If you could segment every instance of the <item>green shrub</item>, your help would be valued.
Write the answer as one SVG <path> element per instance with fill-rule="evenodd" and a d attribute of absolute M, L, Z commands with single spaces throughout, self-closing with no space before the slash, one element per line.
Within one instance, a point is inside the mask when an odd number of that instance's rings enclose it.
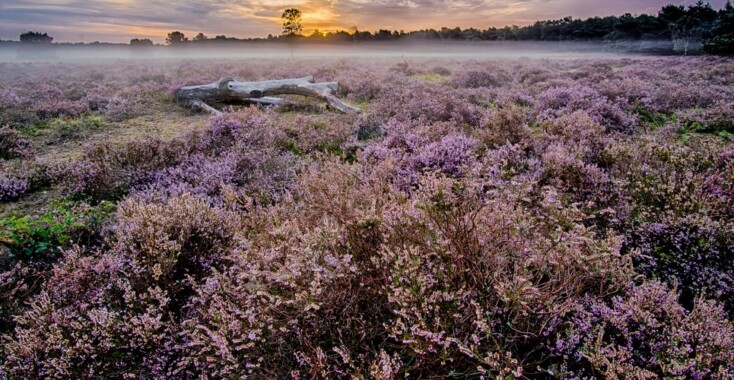
<path fill-rule="evenodd" d="M 99 229 L 115 208 L 114 204 L 110 202 L 103 202 L 96 206 L 64 202 L 56 205 L 43 214 L 33 216 L 27 215 L 21 217 L 11 216 L 0 219 L 0 244 L 8 246 L 12 261 L 47 261 L 57 256 L 62 248 L 68 248 L 72 243 L 90 244 L 99 239 Z"/>
<path fill-rule="evenodd" d="M 98 130 L 103 126 L 105 121 L 104 117 L 97 115 L 91 115 L 73 119 L 60 118 L 51 121 L 50 126 L 53 131 L 51 138 L 51 143 L 58 143 L 70 140 L 79 139 L 89 135 L 89 131 Z"/>

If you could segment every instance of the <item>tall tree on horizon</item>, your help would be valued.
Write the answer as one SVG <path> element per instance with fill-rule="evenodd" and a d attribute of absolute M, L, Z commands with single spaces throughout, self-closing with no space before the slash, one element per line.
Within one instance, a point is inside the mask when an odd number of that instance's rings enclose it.
<path fill-rule="evenodd" d="M 294 36 L 301 35 L 302 31 L 302 13 L 299 9 L 291 8 L 284 11 L 281 17 L 283 24 L 283 29 L 282 36 Z"/>

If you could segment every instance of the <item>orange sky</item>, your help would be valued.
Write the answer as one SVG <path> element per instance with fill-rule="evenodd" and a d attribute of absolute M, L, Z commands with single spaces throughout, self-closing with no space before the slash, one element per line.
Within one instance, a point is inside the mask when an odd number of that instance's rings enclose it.
<path fill-rule="evenodd" d="M 484 29 L 491 26 L 524 25 L 539 19 L 555 19 L 567 16 L 584 17 L 595 15 L 617 15 L 625 13 L 655 13 L 666 3 L 687 4 L 695 1 L 647 0 L 386 0 L 185 0 L 174 1 L 152 0 L 0 0 L 0 39 L 17 39 L 19 34 L 28 30 L 47 32 L 60 42 L 85 41 L 127 42 L 132 38 L 150 38 L 156 42 L 163 42 L 167 33 L 178 29 L 191 37 L 200 31 L 211 37 L 222 34 L 234 37 L 262 37 L 280 34 L 280 15 L 284 9 L 294 7 L 303 10 L 304 31 L 308 33 L 314 29 L 329 30 L 346 30 L 355 26 L 362 30 L 374 31 L 379 29 L 408 30 L 447 27 L 474 27 Z M 710 1 L 717 8 L 723 6 L 725 0 Z"/>

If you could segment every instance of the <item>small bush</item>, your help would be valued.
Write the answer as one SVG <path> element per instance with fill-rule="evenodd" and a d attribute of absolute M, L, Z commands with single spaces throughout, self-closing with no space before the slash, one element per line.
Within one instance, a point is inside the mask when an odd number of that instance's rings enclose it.
<path fill-rule="evenodd" d="M 27 140 L 21 137 L 17 131 L 7 126 L 0 127 L 0 160 L 5 159 L 28 158 L 34 155 L 35 150 L 32 144 Z"/>
<path fill-rule="evenodd" d="M 614 297 L 611 303 L 590 301 L 574 317 L 553 348 L 557 355 L 563 355 L 564 364 L 552 372 L 560 378 L 589 378 L 602 375 L 606 378 L 634 377 L 639 378 L 674 378 L 725 379 L 730 377 L 734 370 L 734 327 L 717 303 L 698 298 L 690 313 L 678 304 L 675 292 L 658 283 L 649 283 L 641 286 L 632 287 L 622 296 Z"/>
<path fill-rule="evenodd" d="M 68 117 L 75 118 L 89 112 L 89 106 L 86 102 L 80 101 L 72 101 L 64 99 L 55 99 L 36 103 L 34 109 L 37 116 L 42 119 L 48 119 L 62 117 Z"/>
<path fill-rule="evenodd" d="M 731 227 L 709 220 L 696 220 L 692 217 L 677 223 L 667 223 L 644 224 L 630 232 L 627 244 L 629 248 L 640 250 L 636 259 L 638 270 L 649 277 L 659 279 L 678 286 L 682 294 L 681 302 L 690 308 L 695 298 L 706 294 L 721 300 L 721 304 L 730 314 L 734 316 L 734 279 L 731 275 L 734 271 L 734 240 L 730 234 Z"/>
<path fill-rule="evenodd" d="M 438 66 L 431 69 L 430 73 L 435 74 L 441 76 L 449 76 L 451 75 L 451 71 L 450 70 L 446 68 L 441 66 Z"/>
<path fill-rule="evenodd" d="M 108 120 L 118 122 L 133 118 L 143 114 L 142 106 L 134 101 L 128 98 L 116 96 L 107 101 L 103 112 L 104 117 Z"/>
<path fill-rule="evenodd" d="M 5 202 L 15 200 L 19 198 L 25 194 L 30 188 L 28 181 L 24 179 L 10 176 L 6 176 L 5 174 L 0 174 L 0 202 Z"/>
<path fill-rule="evenodd" d="M 200 200 L 184 196 L 161 205 L 127 202 L 120 205 L 117 217 L 119 223 L 112 246 L 92 256 L 83 255 L 78 248 L 66 252 L 39 294 L 33 298 L 28 309 L 18 316 L 13 339 L 5 345 L 3 367 L 11 377 L 84 377 L 92 375 L 107 377 L 145 377 L 162 378 L 174 376 L 171 367 L 179 334 L 176 326 L 190 297 L 194 295 L 192 287 L 217 271 L 223 270 L 224 254 L 235 247 L 234 233 L 239 229 L 237 218 L 223 211 L 211 208 Z"/>
<path fill-rule="evenodd" d="M 0 108 L 0 125 L 6 125 L 12 128 L 24 129 L 42 122 L 35 113 L 25 108 L 14 108 Z"/>
<path fill-rule="evenodd" d="M 586 111 L 593 120 L 605 126 L 608 130 L 628 131 L 634 125 L 635 121 L 634 117 L 627 114 L 623 108 L 618 104 L 613 103 L 593 89 L 588 87 L 580 86 L 576 86 L 568 88 L 558 87 L 549 89 L 538 95 L 538 100 L 537 109 L 539 113 L 539 119 L 543 120 L 559 116 L 565 114 L 570 114 L 576 111 Z"/>
<path fill-rule="evenodd" d="M 76 119 L 55 119 L 49 124 L 53 131 L 51 137 L 51 142 L 60 143 L 66 141 L 79 139 L 87 136 L 92 132 L 99 129 L 103 126 L 105 121 L 103 117 L 99 116 L 86 116 Z"/>
<path fill-rule="evenodd" d="M 166 167 L 176 165 L 188 156 L 188 149 L 182 140 L 164 141 L 157 139 L 151 139 L 142 141 L 138 140 L 119 145 L 111 144 L 99 144 L 91 147 L 78 159 L 71 162 L 63 171 L 63 177 L 62 184 L 68 194 L 77 197 L 84 197 L 94 200 L 116 200 L 128 193 L 131 188 L 146 182 L 152 173 Z"/>
<path fill-rule="evenodd" d="M 54 262 L 61 250 L 70 248 L 71 244 L 91 245 L 100 242 L 98 232 L 107 220 L 109 215 L 114 209 L 114 204 L 105 202 L 93 207 L 85 204 L 62 203 L 43 214 L 32 216 L 27 215 L 22 217 L 12 216 L 0 219 L 0 240 L 8 247 L 10 256 L 13 260 L 41 262 Z"/>
<path fill-rule="evenodd" d="M 461 88 L 471 88 L 492 87 L 501 85 L 509 79 L 496 71 L 489 71 L 491 70 L 481 71 L 476 71 L 466 71 L 456 75 L 453 80 L 454 85 Z"/>
<path fill-rule="evenodd" d="M 721 101 L 708 108 L 704 109 L 696 109 L 679 113 L 678 117 L 681 121 L 684 129 L 689 132 L 712 133 L 718 133 L 724 135 L 729 135 L 734 133 L 734 102 L 725 102 Z"/>
<path fill-rule="evenodd" d="M 499 107 L 488 110 L 483 117 L 479 127 L 475 130 L 476 137 L 485 145 L 489 148 L 495 148 L 507 144 L 511 144 L 526 143 L 530 134 L 529 121 L 527 116 L 528 110 L 522 107 L 514 105 L 509 105 L 504 107 Z"/>

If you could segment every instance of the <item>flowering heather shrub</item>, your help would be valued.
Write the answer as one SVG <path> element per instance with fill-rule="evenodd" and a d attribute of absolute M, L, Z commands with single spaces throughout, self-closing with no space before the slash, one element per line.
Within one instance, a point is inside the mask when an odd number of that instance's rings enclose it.
<path fill-rule="evenodd" d="M 450 368 L 476 375 L 522 376 L 524 369 L 532 368 L 543 355 L 532 350 L 555 318 L 563 315 L 582 292 L 601 294 L 618 286 L 630 276 L 629 266 L 618 253 L 619 241 L 615 238 L 597 242 L 584 227 L 571 224 L 566 232 L 557 228 L 558 217 L 551 214 L 534 216 L 499 202 L 483 201 L 480 195 L 456 182 L 434 179 L 422 185 L 420 193 L 411 202 L 415 210 L 389 216 L 387 235 L 398 245 L 386 247 L 382 262 L 389 279 L 387 296 L 396 318 L 390 325 L 390 336 L 403 346 L 404 354 L 425 370 L 440 373 Z M 564 247 L 557 247 L 552 241 L 565 241 Z"/>
<path fill-rule="evenodd" d="M 626 188 L 630 198 L 631 213 L 624 229 L 626 237 L 625 250 L 638 252 L 635 258 L 638 271 L 649 277 L 679 285 L 684 305 L 690 306 L 695 298 L 705 293 L 721 299 L 727 312 L 732 313 L 731 295 L 734 270 L 729 264 L 733 245 L 730 236 L 732 219 L 725 206 L 728 201 L 724 193 L 716 191 L 718 181 L 726 171 L 717 166 L 717 156 L 711 151 L 713 147 L 703 146 L 699 149 L 641 141 L 624 148 L 619 146 L 609 151 L 617 160 L 612 169 L 613 173 L 619 171 L 626 176 Z"/>
<path fill-rule="evenodd" d="M 429 189 L 406 208 L 390 202 L 398 193 L 358 181 L 360 171 L 343 164 L 326 164 L 332 176 L 324 179 L 320 171 L 309 172 L 302 180 L 306 208 L 288 224 L 274 231 L 268 226 L 285 216 L 289 207 L 281 210 L 253 209 L 253 217 L 263 234 L 276 234 L 267 240 L 257 239 L 233 256 L 234 266 L 210 279 L 198 292 L 191 320 L 184 323 L 186 336 L 181 348 L 191 352 L 179 363 L 178 374 L 210 373 L 220 377 L 257 376 L 344 376 L 371 373 L 379 365 L 386 372 L 400 371 L 402 361 L 417 363 L 424 374 L 441 374 L 451 369 L 476 371 L 478 365 L 492 374 L 509 365 L 507 373 L 523 371 L 521 363 L 504 353 L 509 350 L 519 355 L 534 342 L 527 335 L 511 332 L 503 322 L 485 326 L 501 314 L 513 319 L 519 330 L 543 324 L 524 319 L 521 305 L 552 306 L 561 309 L 578 290 L 566 288 L 562 279 L 541 282 L 545 291 L 535 292 L 532 279 L 522 285 L 511 282 L 511 274 L 495 277 L 495 285 L 482 283 L 486 276 L 466 276 L 467 264 L 478 270 L 522 270 L 523 266 L 510 264 L 524 255 L 498 258 L 492 253 L 512 254 L 515 250 L 496 243 L 513 231 L 522 235 L 507 218 L 501 226 L 496 223 L 508 212 L 488 207 L 477 215 L 470 205 L 481 200 L 470 194 L 467 199 L 453 199 L 456 204 L 436 204 L 435 192 L 452 191 L 451 181 L 421 186 Z M 591 256 L 605 259 L 584 259 L 584 264 L 551 260 L 537 269 L 562 265 L 575 278 L 583 273 L 607 278 L 613 283 L 624 282 L 626 265 L 611 256 Z M 467 330 L 453 324 L 454 316 L 440 314 L 447 303 L 452 301 L 469 321 Z M 479 327 L 476 339 L 504 335 L 499 347 L 484 348 L 472 342 L 468 332 Z M 493 313 L 484 313 L 469 294 L 493 304 Z M 383 222 L 376 218 L 374 207 L 398 207 L 386 214 Z M 364 352 L 364 341 L 385 346 L 381 351 Z M 505 244 L 521 244 L 531 237 L 519 235 Z M 382 206 L 369 203 L 378 192 L 384 194 Z M 522 299 L 514 300 L 517 286 L 527 287 Z M 580 242 L 578 249 L 609 249 Z M 442 286 L 463 288 L 467 290 L 456 292 L 441 291 Z M 543 299 L 557 292 L 565 301 Z M 407 327 L 412 340 L 402 338 Z M 413 253 L 400 250 L 409 243 Z M 426 289 L 415 287 L 427 280 Z M 382 323 L 392 321 L 386 332 Z M 446 266 L 440 265 L 442 257 L 448 260 Z M 403 265 L 415 265 L 410 272 Z M 444 333 L 433 331 L 446 328 Z"/>
<path fill-rule="evenodd" d="M 652 103 L 661 111 L 671 112 L 701 107 L 706 108 L 723 99 L 727 99 L 734 94 L 729 86 L 713 86 L 705 81 L 689 82 L 682 84 L 676 81 L 675 82 L 663 81 L 653 96 Z M 681 73 L 677 73 L 673 75 L 686 75 Z"/>
<path fill-rule="evenodd" d="M 614 70 L 610 63 L 603 61 L 593 61 L 579 66 L 578 69 L 571 73 L 572 78 L 578 81 L 586 83 L 597 83 L 602 80 L 607 79 L 618 79 Z"/>
<path fill-rule="evenodd" d="M 142 189 L 141 195 L 153 197 L 160 193 L 163 199 L 170 197 L 187 193 L 206 198 L 216 196 L 222 187 L 234 182 L 235 168 L 236 162 L 230 159 L 221 159 L 213 162 L 200 154 L 187 159 L 175 167 L 167 168 L 152 174 Z"/>
<path fill-rule="evenodd" d="M 613 101 L 617 101 L 629 104 L 641 105 L 659 112 L 659 110 L 654 104 L 652 97 L 656 90 L 655 86 L 651 83 L 636 77 L 622 77 L 624 78 L 614 79 L 604 78 L 595 84 L 591 84 L 602 95 Z"/>
<path fill-rule="evenodd" d="M 0 126 L 8 125 L 12 127 L 19 127 L 32 124 L 38 121 L 38 117 L 30 110 L 24 108 L 25 99 L 24 99 L 17 95 L 15 91 L 4 89 L 0 89 Z"/>
<path fill-rule="evenodd" d="M 0 288 L 3 292 L 0 298 L 0 332 L 11 333 L 15 325 L 13 317 L 25 311 L 28 301 L 41 291 L 43 281 L 48 277 L 51 267 L 60 258 L 60 250 L 69 248 L 74 244 L 80 244 L 90 248 L 102 245 L 105 228 L 109 221 L 109 213 L 114 210 L 114 205 L 104 202 L 96 206 L 66 202 L 53 206 L 39 215 L 10 216 L 0 219 L 0 247 L 4 256 L 0 266 Z"/>
<path fill-rule="evenodd" d="M 12 90 L 0 89 L 0 109 L 5 109 L 7 108 L 20 106 L 22 102 L 21 98 Z"/>
<path fill-rule="evenodd" d="M 115 243 L 111 249 L 124 255 L 131 255 L 137 263 L 141 264 L 151 278 L 162 285 L 165 290 L 171 285 L 174 290 L 185 286 L 187 282 L 204 278 L 207 272 L 218 266 L 228 248 L 234 243 L 234 237 L 237 226 L 237 217 L 221 210 L 209 207 L 206 203 L 188 195 L 172 198 L 163 204 L 150 204 L 131 201 L 120 204 L 115 234 Z"/>
<path fill-rule="evenodd" d="M 55 100 L 46 102 L 38 103 L 34 106 L 35 113 L 42 119 L 46 119 L 63 116 L 73 117 L 77 117 L 89 112 L 89 105 L 82 101 L 72 101 L 64 99 L 65 100 Z"/>
<path fill-rule="evenodd" d="M 144 114 L 143 109 L 141 105 L 133 100 L 117 96 L 109 99 L 104 108 L 104 114 L 105 118 L 111 121 L 122 121 Z"/>
<path fill-rule="evenodd" d="M 498 86 L 509 80 L 509 77 L 506 73 L 496 70 L 489 70 L 465 71 L 454 76 L 453 81 L 454 86 L 461 88 L 470 88 L 489 87 Z"/>
<path fill-rule="evenodd" d="M 515 76 L 518 82 L 528 85 L 532 85 L 550 80 L 556 77 L 557 73 L 544 66 L 532 65 L 517 65 L 515 68 Z"/>
<path fill-rule="evenodd" d="M 17 199 L 22 196 L 28 191 L 30 186 L 26 180 L 22 178 L 12 177 L 7 176 L 3 173 L 4 174 L 0 174 L 0 202 L 6 202 L 11 201 Z"/>
<path fill-rule="evenodd" d="M 160 139 L 149 139 L 147 140 L 137 140 L 118 145 L 108 144 L 99 144 L 88 148 L 82 157 L 68 165 L 64 184 L 66 189 L 70 194 L 80 196 L 88 196 L 92 198 L 115 198 L 127 192 L 132 186 L 142 182 L 154 171 L 177 164 L 187 156 L 189 148 L 183 140 L 164 141 Z"/>
<path fill-rule="evenodd" d="M 719 133 L 723 132 L 730 133 L 734 133 L 734 102 L 717 101 L 713 106 L 703 109 L 695 109 L 679 113 L 678 117 L 687 130 L 697 132 L 710 132 Z"/>
<path fill-rule="evenodd" d="M 194 198 L 184 196 L 160 205 L 125 202 L 119 208 L 114 242 L 109 249 L 94 256 L 85 256 L 77 249 L 68 250 L 64 259 L 55 268 L 43 291 L 33 300 L 28 311 L 19 316 L 15 333 L 16 339 L 7 343 L 4 366 L 10 377 L 39 377 L 50 378 L 99 376 L 110 377 L 149 377 L 162 378 L 168 376 L 169 355 L 174 347 L 176 321 L 192 292 L 192 287 L 222 265 L 223 256 L 236 242 L 234 235 L 238 228 L 238 218 Z"/>
<path fill-rule="evenodd" d="M 189 136 L 189 144 L 202 153 L 190 155 L 174 163 L 167 164 L 158 170 L 150 172 L 135 185 L 135 196 L 144 199 L 165 199 L 169 197 L 188 193 L 201 197 L 215 204 L 221 204 L 226 192 L 232 190 L 239 193 L 259 194 L 264 197 L 271 197 L 281 193 L 288 188 L 296 167 L 296 162 L 292 154 L 275 148 L 285 137 L 272 129 L 273 115 L 253 108 L 244 112 L 234 113 L 215 117 L 210 120 L 207 130 L 202 134 Z"/>
<path fill-rule="evenodd" d="M 652 142 L 643 140 L 627 145 L 618 145 L 604 153 L 615 161 L 612 165 L 611 171 L 626 179 L 629 192 L 634 202 L 633 219 L 642 221 L 677 220 L 706 211 L 712 195 L 707 191 L 705 184 L 716 157 L 713 152 L 702 146 L 697 149 L 692 147 Z"/>
<path fill-rule="evenodd" d="M 351 154 L 350 150 L 354 137 L 354 129 L 345 127 L 354 121 L 346 115 L 329 115 L 326 121 L 321 115 L 298 115 L 291 120 L 279 123 L 279 129 L 283 132 L 268 132 L 275 135 L 276 146 L 295 154 L 301 156 L 318 152 L 339 155 Z M 368 135 L 361 135 L 362 139 L 369 139 L 370 131 L 362 131 Z M 380 131 L 372 131 L 377 135 Z M 361 139 L 358 134 L 357 139 Z"/>
<path fill-rule="evenodd" d="M 264 244 L 254 244 L 236 255 L 234 265 L 223 274 L 213 276 L 200 290 L 192 304 L 193 315 L 183 324 L 184 334 L 180 349 L 190 353 L 179 362 L 177 370 L 189 376 L 203 372 L 219 377 L 263 376 L 268 377 L 293 376 L 293 372 L 305 375 L 345 376 L 350 363 L 333 357 L 338 347 L 327 345 L 343 343 L 350 349 L 360 349 L 360 342 L 367 343 L 374 336 L 366 336 L 370 315 L 359 315 L 360 310 L 369 311 L 357 293 L 356 267 L 348 255 L 338 249 L 338 228 L 328 225 L 305 232 L 299 231 L 297 226 L 286 226 L 278 232 L 274 231 L 276 239 Z M 346 360 L 359 357 L 351 357 L 346 349 Z M 341 373 L 338 367 L 346 367 Z M 372 305 L 373 310 L 381 305 Z"/>
<path fill-rule="evenodd" d="M 556 370 L 555 375 L 562 378 L 590 378 L 601 376 L 608 378 L 631 377 L 642 379 L 667 378 L 726 379 L 734 375 L 734 326 L 715 302 L 697 298 L 692 310 L 688 311 L 678 304 L 676 294 L 664 285 L 655 282 L 629 288 L 623 296 L 614 297 L 610 303 L 590 301 L 574 317 L 556 342 L 553 351 L 564 359 L 564 363 Z"/>
<path fill-rule="evenodd" d="M 729 221 L 734 217 L 734 149 L 730 148 L 719 154 L 716 161 L 716 171 L 709 176 L 706 180 L 705 187 L 714 199 L 714 203 L 711 214 Z"/>
<path fill-rule="evenodd" d="M 627 197 L 622 189 L 624 182 L 611 178 L 608 173 L 596 165 L 587 163 L 576 157 L 572 150 L 562 145 L 551 145 L 542 156 L 543 170 L 540 182 L 543 185 L 550 185 L 563 192 L 584 211 L 588 221 L 603 229 L 613 225 L 618 225 L 628 217 L 629 211 L 627 204 Z"/>
<path fill-rule="evenodd" d="M 478 171 L 479 175 L 483 180 L 487 181 L 489 186 L 503 188 L 513 182 L 526 184 L 536 190 L 542 174 L 542 162 L 534 155 L 518 144 L 507 144 L 486 152 L 480 163 L 481 167 Z"/>
<path fill-rule="evenodd" d="M 17 131 L 6 126 L 0 127 L 0 160 L 5 159 L 24 158 L 28 158 L 34 155 L 35 151 L 30 141 L 21 137 Z"/>
<path fill-rule="evenodd" d="M 27 192 L 29 193 L 58 184 L 61 180 L 64 165 L 55 160 L 46 158 L 37 158 L 30 160 L 22 160 L 11 162 L 11 165 L 7 165 L 7 171 L 6 176 L 24 180 L 27 184 Z"/>
<path fill-rule="evenodd" d="M 392 118 L 405 122 L 413 120 L 426 124 L 441 122 L 451 122 L 460 125 L 464 124 L 474 126 L 479 123 L 479 115 L 475 107 L 467 102 L 462 100 L 459 93 L 444 89 L 437 91 L 428 84 L 411 82 L 405 86 L 389 88 L 378 100 L 371 103 L 366 116 L 378 123 L 383 123 Z"/>
<path fill-rule="evenodd" d="M 20 315 L 26 309 L 27 303 L 33 295 L 37 294 L 40 290 L 39 278 L 43 278 L 42 272 L 31 266 L 16 263 L 14 264 L 4 264 L 0 276 L 0 333 L 5 334 L 12 333 L 14 326 L 13 320 L 15 316 Z M 0 373 L 5 373 L 1 369 Z"/>
<path fill-rule="evenodd" d="M 273 128 L 275 115 L 269 112 L 265 112 L 253 107 L 242 112 L 230 113 L 225 114 L 211 118 L 207 125 L 207 129 L 198 143 L 197 149 L 216 154 L 224 152 L 237 142 L 259 147 L 266 147 L 272 145 L 278 133 Z"/>
<path fill-rule="evenodd" d="M 110 100 L 109 95 L 104 89 L 92 89 L 88 91 L 83 100 L 88 104 L 90 111 L 99 111 L 105 109 Z"/>
<path fill-rule="evenodd" d="M 239 146 L 220 158 L 212 159 L 199 155 L 192 156 L 175 167 L 170 167 L 151 174 L 145 186 L 140 187 L 136 194 L 150 199 L 150 197 L 163 199 L 172 196 L 188 193 L 207 199 L 211 202 L 220 203 L 225 191 L 234 187 L 239 192 L 253 193 L 265 196 L 273 196 L 283 192 L 287 188 L 295 168 L 295 163 L 290 155 L 267 149 L 251 150 L 249 146 Z"/>
<path fill-rule="evenodd" d="M 418 177 L 418 172 L 425 171 L 436 171 L 451 177 L 460 177 L 464 173 L 466 168 L 472 166 L 476 161 L 476 154 L 473 152 L 477 145 L 477 141 L 462 135 L 448 135 L 439 141 L 423 146 L 415 152 L 409 160 L 404 171 L 400 173 L 403 180 L 408 181 Z"/>
<path fill-rule="evenodd" d="M 734 314 L 734 240 L 731 235 L 731 225 L 723 225 L 709 219 L 697 220 L 693 217 L 676 223 L 657 223 L 643 224 L 630 232 L 627 244 L 640 252 L 635 261 L 639 271 L 649 277 L 654 277 L 672 284 L 677 284 L 682 293 L 681 300 L 685 305 L 690 306 L 695 298 L 704 294 L 720 300 L 722 305 L 730 314 Z"/>
<path fill-rule="evenodd" d="M 398 169 L 394 172 L 395 182 L 405 189 L 416 186 L 420 175 L 425 172 L 437 171 L 452 177 L 460 177 L 471 170 L 477 161 L 477 140 L 460 133 L 456 133 L 456 128 L 449 125 L 437 126 L 430 128 L 413 127 L 408 124 L 391 120 L 383 126 L 386 136 L 381 143 L 370 145 L 364 151 L 362 157 L 371 163 L 388 160 L 394 162 Z"/>
<path fill-rule="evenodd" d="M 575 111 L 586 111 L 597 122 L 612 130 L 617 130 L 626 131 L 634 124 L 634 118 L 626 113 L 618 104 L 613 104 L 605 97 L 601 95 L 595 90 L 591 88 L 582 86 L 576 86 L 569 88 L 551 88 L 538 95 L 537 111 L 541 120 L 572 113 Z"/>
<path fill-rule="evenodd" d="M 559 146 L 564 146 L 571 151 L 580 159 L 586 163 L 601 163 L 603 152 L 614 140 L 605 133 L 605 128 L 584 111 L 576 111 L 574 113 L 542 121 L 538 126 L 543 133 L 534 141 L 533 148 L 536 152 L 541 153 L 545 151 L 547 147 L 556 144 Z"/>
<path fill-rule="evenodd" d="M 382 80 L 377 77 L 374 73 L 367 71 L 362 71 L 353 75 L 339 79 L 342 93 L 346 93 L 349 100 L 357 102 L 368 101 L 375 99 L 385 90 L 385 87 Z"/>
<path fill-rule="evenodd" d="M 528 126 L 529 120 L 527 109 L 513 104 L 506 106 L 493 108 L 487 111 L 481 121 L 479 127 L 475 129 L 475 136 L 484 144 L 488 147 L 492 148 L 508 144 L 526 143 L 531 132 Z"/>

